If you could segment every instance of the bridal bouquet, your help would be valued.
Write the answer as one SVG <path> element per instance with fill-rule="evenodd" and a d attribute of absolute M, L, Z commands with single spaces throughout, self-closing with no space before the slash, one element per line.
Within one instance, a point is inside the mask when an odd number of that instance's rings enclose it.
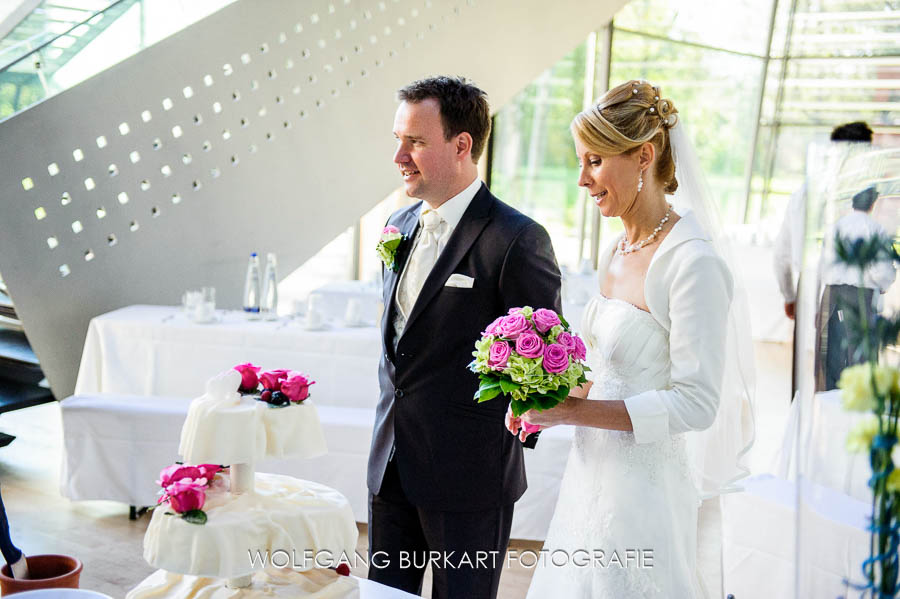
<path fill-rule="evenodd" d="M 213 464 L 204 464 L 197 466 L 192 466 L 177 463 L 162 470 L 160 474 L 160 480 L 156 481 L 162 488 L 161 495 L 157 505 L 167 503 L 173 512 L 189 523 L 203 525 L 207 520 L 206 513 L 202 510 L 206 499 L 206 491 L 215 484 L 221 483 L 221 478 L 216 476 L 219 472 L 224 471 L 224 467 Z"/>
<path fill-rule="evenodd" d="M 532 409 L 540 411 L 549 409 L 564 401 L 571 389 L 586 382 L 585 372 L 590 370 L 585 364 L 586 348 L 581 338 L 571 332 L 568 323 L 553 310 L 524 307 L 510 309 L 508 314 L 497 318 L 487 327 L 475 344 L 474 359 L 468 368 L 479 375 L 480 385 L 474 397 L 479 403 L 490 400 L 501 394 L 511 395 L 512 414 L 517 417 Z"/>

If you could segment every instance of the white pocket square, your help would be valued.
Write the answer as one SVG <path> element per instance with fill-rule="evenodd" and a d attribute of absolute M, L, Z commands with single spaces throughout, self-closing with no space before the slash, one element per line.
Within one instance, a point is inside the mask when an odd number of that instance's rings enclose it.
<path fill-rule="evenodd" d="M 445 284 L 446 287 L 467 288 L 472 288 L 474 285 L 474 278 L 458 273 L 453 273 L 448 279 Z"/>

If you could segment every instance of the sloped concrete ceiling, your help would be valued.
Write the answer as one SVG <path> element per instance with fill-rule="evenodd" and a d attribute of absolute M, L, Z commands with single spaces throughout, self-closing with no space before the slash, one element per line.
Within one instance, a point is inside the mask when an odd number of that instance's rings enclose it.
<path fill-rule="evenodd" d="M 95 315 L 133 303 L 178 304 L 183 289 L 213 284 L 221 306 L 239 306 L 248 252 L 277 251 L 282 273 L 289 273 L 400 184 L 391 159 L 395 144 L 391 132 L 396 89 L 412 80 L 434 74 L 466 75 L 488 92 L 494 110 L 612 17 L 623 1 L 543 0 L 241 0 L 108 70 L 0 124 L 0 269 L 57 398 L 72 392 L 88 321 Z"/>

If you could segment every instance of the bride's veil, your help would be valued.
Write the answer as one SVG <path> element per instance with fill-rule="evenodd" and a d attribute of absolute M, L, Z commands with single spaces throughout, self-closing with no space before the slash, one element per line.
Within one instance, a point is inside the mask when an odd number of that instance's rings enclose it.
<path fill-rule="evenodd" d="M 674 155 L 678 187 L 672 202 L 676 212 L 680 214 L 690 211 L 709 235 L 716 251 L 726 263 L 734 279 L 734 294 L 727 327 L 726 361 L 719 407 L 715 421 L 708 430 L 687 435 L 690 456 L 701 495 L 705 498 L 741 489 L 735 483 L 750 473 L 745 463 L 746 455 L 753 444 L 755 433 L 754 391 L 755 379 L 748 298 L 719 215 L 692 145 L 679 118 L 677 123 L 669 129 L 670 142 Z"/>

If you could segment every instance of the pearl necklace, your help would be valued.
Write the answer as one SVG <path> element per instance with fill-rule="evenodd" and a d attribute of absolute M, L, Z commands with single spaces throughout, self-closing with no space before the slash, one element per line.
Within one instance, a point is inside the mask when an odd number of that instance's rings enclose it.
<path fill-rule="evenodd" d="M 672 205 L 667 203 L 667 210 L 664 216 L 661 220 L 658 225 L 648 237 L 641 241 L 630 245 L 627 242 L 627 235 L 620 240 L 618 247 L 618 253 L 622 255 L 626 255 L 637 251 L 649 244 L 653 242 L 669 220 L 671 213 Z"/>

